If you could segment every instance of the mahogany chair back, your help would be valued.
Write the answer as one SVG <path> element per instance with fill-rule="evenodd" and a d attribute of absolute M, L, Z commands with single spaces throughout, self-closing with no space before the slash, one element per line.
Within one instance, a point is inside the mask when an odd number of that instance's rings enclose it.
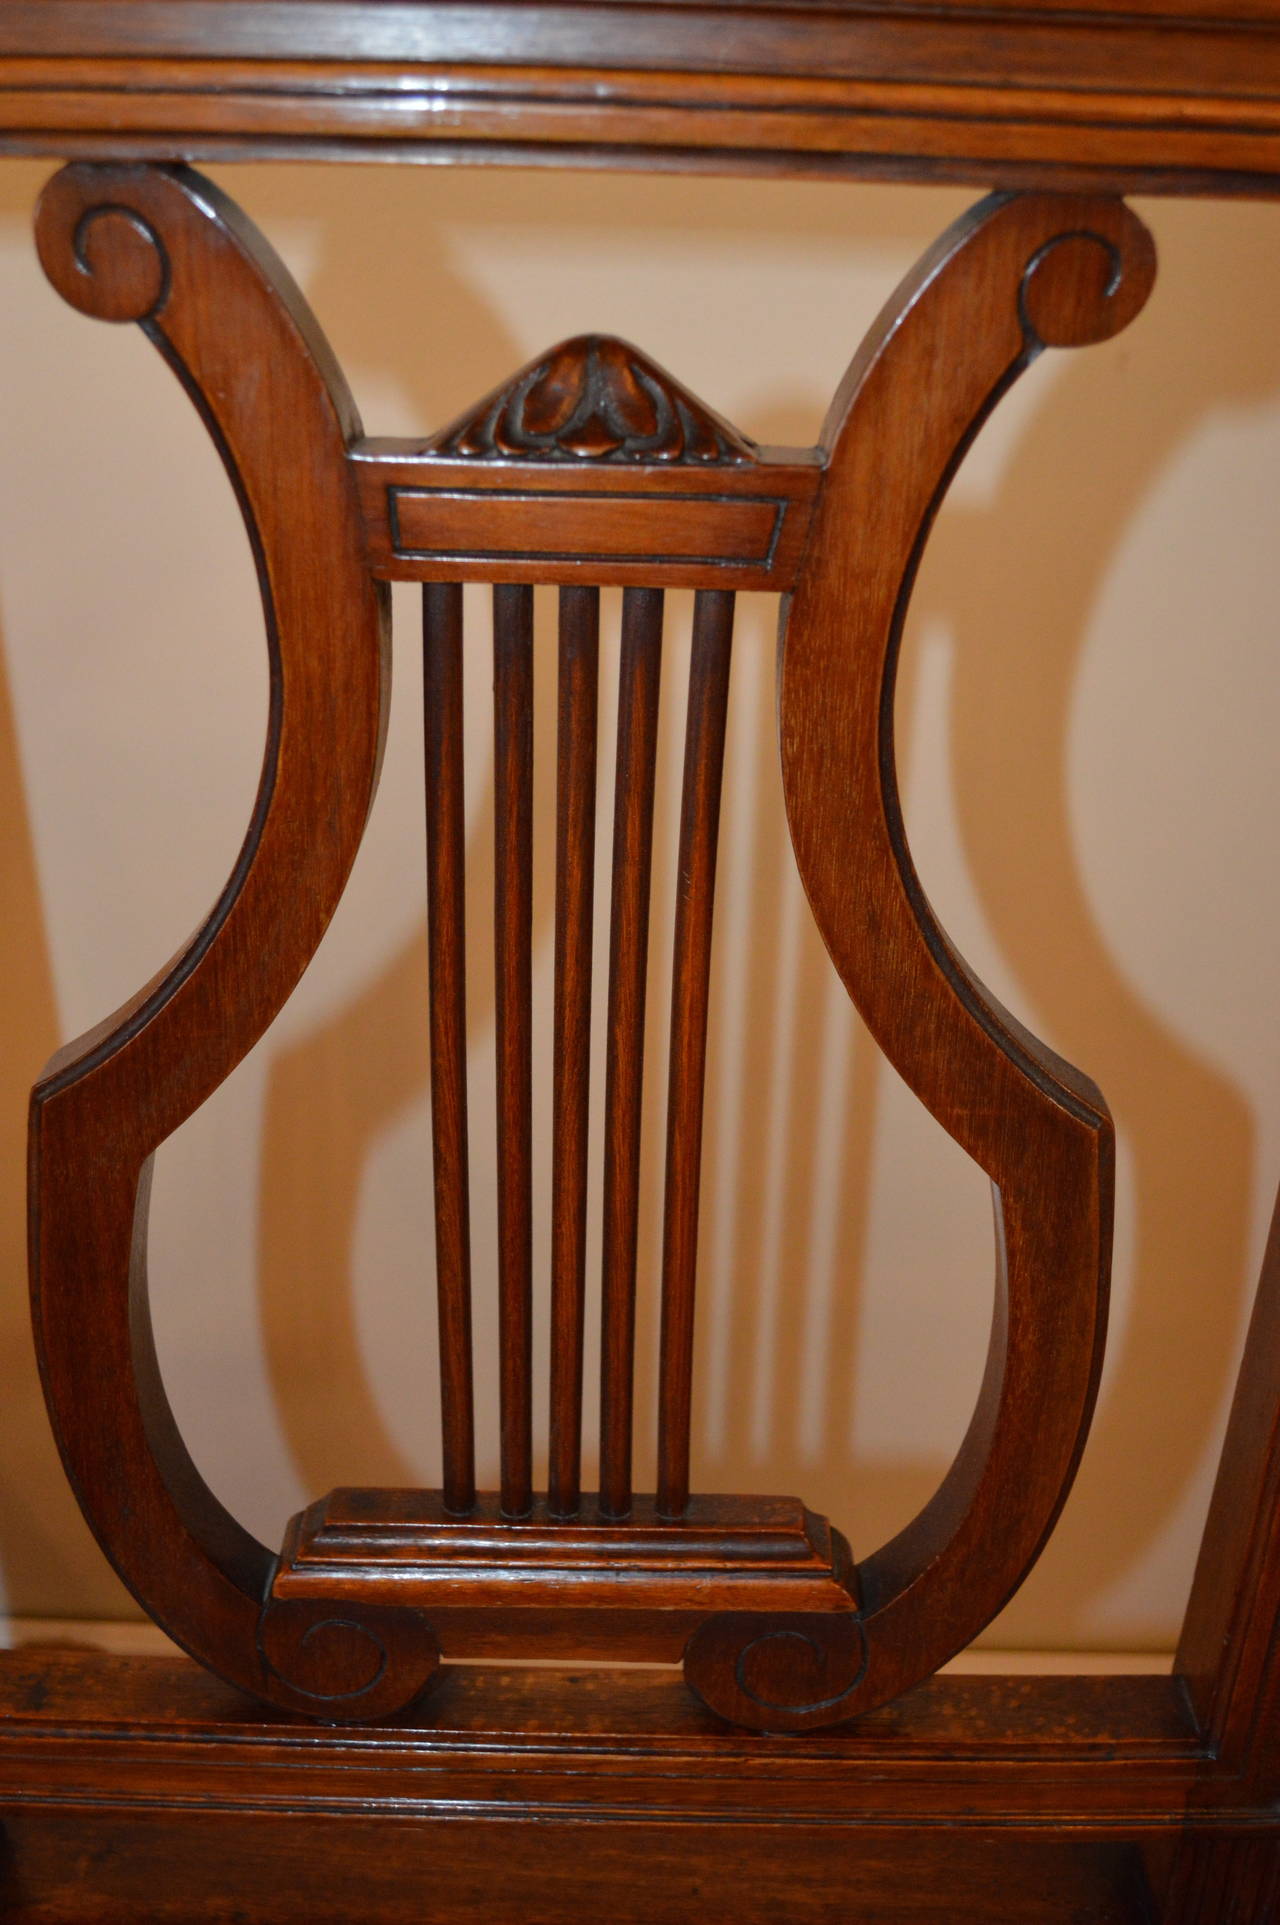
<path fill-rule="evenodd" d="M 599 335 L 566 341 L 430 440 L 369 440 L 317 325 L 267 244 L 210 184 L 182 168 L 73 165 L 47 188 L 37 226 L 42 262 L 59 292 L 89 315 L 139 323 L 189 391 L 228 465 L 258 562 L 272 665 L 270 734 L 258 801 L 235 872 L 197 937 L 122 1012 L 58 1056 L 35 1091 L 32 1128 L 33 1286 L 38 1340 L 53 1425 L 86 1514 L 125 1582 L 177 1641 L 232 1683 L 286 1710 L 357 1723 L 405 1713 L 446 1658 L 564 1655 L 678 1661 L 699 1699 L 727 1722 L 778 1732 L 834 1725 L 898 1698 L 971 1640 L 1015 1591 L 1051 1531 L 1083 1448 L 1102 1360 L 1111 1230 L 1112 1127 L 1100 1092 L 1023 1030 L 968 971 L 924 900 L 903 831 L 894 767 L 893 684 L 906 605 L 935 511 L 970 441 L 1001 396 L 1042 349 L 1106 339 L 1142 308 L 1155 272 L 1150 236 L 1118 200 L 994 195 L 956 224 L 917 266 L 857 352 L 815 449 L 758 448 L 635 348 Z M 781 592 L 778 707 L 782 778 L 798 870 L 833 964 L 882 1048 L 920 1099 L 991 1179 L 996 1200 L 997 1301 L 980 1399 L 957 1459 L 934 1498 L 894 1540 L 855 1563 L 843 1536 L 796 1499 L 694 1495 L 690 1466 L 699 1181 L 717 840 L 736 593 Z M 444 1476 L 440 1492 L 338 1489 L 293 1520 L 274 1555 L 227 1513 L 196 1472 L 163 1394 L 146 1305 L 146 1210 L 151 1157 L 262 1035 L 312 955 L 341 894 L 374 793 L 385 726 L 387 587 L 394 580 L 422 583 L 431 1077 Z M 465 985 L 463 734 L 464 583 L 493 593 L 500 1491 L 476 1490 Z M 695 590 L 672 960 L 656 1465 L 633 1463 L 637 1239 L 655 764 L 665 589 Z M 622 589 L 605 1019 L 601 1408 L 598 1494 L 581 1490 L 592 1001 L 600 592 Z M 533 1249 L 532 925 L 534 597 L 559 590 L 551 1251 Z M 551 1280 L 549 1488 L 533 1490 L 533 1302 L 544 1253 Z"/>

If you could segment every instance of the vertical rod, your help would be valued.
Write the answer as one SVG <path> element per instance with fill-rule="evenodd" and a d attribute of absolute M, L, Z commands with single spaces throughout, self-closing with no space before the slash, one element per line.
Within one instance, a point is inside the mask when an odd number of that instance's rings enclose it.
<path fill-rule="evenodd" d="M 495 761 L 495 971 L 496 1007 L 501 1504 L 504 1516 L 525 1517 L 532 1506 L 532 1017 L 533 588 L 504 585 L 493 590 Z"/>
<path fill-rule="evenodd" d="M 674 941 L 667 1127 L 658 1430 L 658 1510 L 663 1517 L 679 1518 L 689 1499 L 695 1287 L 713 910 L 735 595 L 726 591 L 701 591 L 695 603 L 678 861 L 678 887 Z"/>
<path fill-rule="evenodd" d="M 663 591 L 644 588 L 624 591 L 614 819 L 606 1071 L 602 1291 L 602 1376 L 600 1450 L 600 1503 L 605 1516 L 626 1516 L 631 1507 L 635 1305 L 645 999 L 655 768 L 663 609 Z"/>
<path fill-rule="evenodd" d="M 423 596 L 425 781 L 432 1112 L 445 1508 L 461 1515 L 473 1509 L 475 1497 L 467 1115 L 465 975 L 465 827 L 462 720 L 462 588 L 456 584 L 428 584 Z"/>
<path fill-rule="evenodd" d="M 554 1517 L 573 1517 L 580 1504 L 587 1186 L 598 693 L 599 590 L 576 586 L 563 588 L 560 595 L 554 1022 L 551 1344 L 549 1504 Z"/>

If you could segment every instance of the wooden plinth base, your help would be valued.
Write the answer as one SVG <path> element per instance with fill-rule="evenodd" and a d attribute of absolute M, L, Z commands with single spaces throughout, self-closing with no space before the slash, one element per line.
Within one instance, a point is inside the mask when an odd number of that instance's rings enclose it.
<path fill-rule="evenodd" d="M 484 1495 L 465 1519 L 448 1514 L 439 1491 L 339 1489 L 291 1520 L 270 1592 L 277 1603 L 393 1604 L 423 1612 L 445 1658 L 605 1658 L 678 1664 L 693 1633 L 716 1613 L 853 1614 L 853 1563 L 844 1537 L 795 1498 L 695 1497 L 678 1523 L 658 1516 L 653 1498 L 638 1498 L 627 1519 L 608 1519 L 590 1495 L 571 1522 L 552 1518 L 542 1497 L 526 1519 L 505 1519 L 496 1496 Z"/>

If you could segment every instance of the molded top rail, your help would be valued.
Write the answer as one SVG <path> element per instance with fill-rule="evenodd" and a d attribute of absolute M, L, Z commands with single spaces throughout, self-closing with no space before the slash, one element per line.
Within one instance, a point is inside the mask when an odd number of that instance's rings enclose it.
<path fill-rule="evenodd" d="M 1280 178 L 1280 22 L 1270 0 L 953 0 L 948 4 L 795 5 L 794 0 L 684 0 L 660 6 L 637 0 L 534 7 L 516 0 L 468 0 L 468 4 L 341 0 L 0 0 L 0 151 L 98 159 L 369 158 L 958 180 L 979 186 L 1122 192 L 1268 193 Z"/>

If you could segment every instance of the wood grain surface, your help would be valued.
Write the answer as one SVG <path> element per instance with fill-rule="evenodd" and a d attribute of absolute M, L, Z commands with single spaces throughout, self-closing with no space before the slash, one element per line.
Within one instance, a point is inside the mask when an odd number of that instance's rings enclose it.
<path fill-rule="evenodd" d="M 596 165 L 962 181 L 1060 190 L 1270 192 L 1280 174 L 1280 25 L 1268 0 L 995 1 L 995 5 L 791 4 L 789 0 L 596 1 L 590 5 L 528 6 L 513 0 L 396 0 L 369 7 L 354 0 L 4 0 L 0 7 L 0 144 L 10 151 L 93 157 L 212 158 L 297 155 L 571 166 Z"/>
<path fill-rule="evenodd" d="M 161 1625 L 265 1710 L 185 1665 L 25 1652 L 0 1660 L 3 1903 L 14 1918 L 219 1917 L 257 1903 L 279 1917 L 420 1916 L 424 1880 L 441 1919 L 493 1914 L 515 1890 L 521 1918 L 792 1918 L 1161 1920 L 1164 1925 L 1269 1925 L 1279 1894 L 1276 1259 L 1270 1252 L 1174 1679 L 929 1679 L 1006 1601 L 1051 1529 L 1081 1453 L 1101 1362 L 1110 1222 L 1111 1128 L 1101 1095 L 1003 1012 L 957 955 L 921 892 L 903 830 L 894 769 L 893 682 L 904 611 L 937 502 L 987 413 L 1040 350 L 1107 338 L 1142 306 L 1155 266 L 1146 232 L 1120 204 L 1079 190 L 1273 192 L 1280 173 L 1280 21 L 1265 0 L 1039 0 L 900 7 L 601 0 L 577 8 L 234 0 L 48 0 L 0 5 L 0 149 L 120 160 L 59 175 L 43 201 L 38 245 L 53 284 L 88 315 L 140 323 L 199 407 L 229 470 L 258 560 L 271 668 L 271 722 L 261 786 L 240 859 L 203 928 L 151 985 L 51 1063 L 32 1100 L 32 1284 L 45 1390 L 71 1481 L 109 1556 Z M 994 1184 L 999 1262 L 990 1356 L 977 1412 L 952 1472 L 917 1520 L 856 1567 L 824 1521 L 756 1499 L 712 1516 L 687 1490 L 698 1122 L 731 587 L 791 589 L 780 667 L 782 772 L 798 866 L 833 962 L 889 1059 Z M 200 1481 L 163 1397 L 146 1308 L 145 1230 L 151 1154 L 251 1048 L 308 962 L 339 897 L 372 800 L 384 730 L 387 578 L 424 581 L 436 1168 L 447 1469 L 443 1494 L 337 1492 L 296 1520 L 281 1560 L 247 1534 Z M 482 408 L 429 444 L 367 441 L 320 333 L 262 239 L 198 176 L 138 161 L 293 154 L 950 178 L 1060 192 L 984 202 L 930 251 L 856 356 L 815 451 L 753 450 L 683 393 L 649 425 L 636 350 L 568 342 L 537 364 L 517 417 Z M 496 581 L 497 958 L 502 1096 L 503 1492 L 476 1499 L 471 1389 L 459 676 L 462 579 Z M 636 1498 L 631 1443 L 637 1145 L 662 586 L 701 590 L 682 829 L 687 890 L 674 964 L 659 1499 Z M 551 1495 L 531 1492 L 528 1036 L 531 583 L 562 584 L 556 1024 L 566 1063 L 556 1089 Z M 581 1493 L 580 1449 L 598 586 L 627 588 L 610 983 L 602 1493 Z M 440 1666 L 435 1627 L 496 1654 L 525 1642 L 685 1654 L 685 1675 Z M 663 478 L 672 420 L 715 472 Z M 564 429 L 566 466 L 542 460 Z"/>
<path fill-rule="evenodd" d="M 262 804 L 240 866 L 206 932 L 156 989 L 50 1069 L 33 1107 L 33 1290 L 50 1410 L 83 1504 L 121 1572 L 169 1632 L 227 1676 L 285 1705 L 348 1721 L 403 1708 L 446 1654 L 576 1652 L 684 1660 L 687 1682 L 722 1717 L 770 1730 L 813 1729 L 874 1708 L 925 1677 L 984 1628 L 1033 1563 L 1067 1494 L 1089 1422 L 1101 1356 L 1109 1262 L 1111 1130 L 1099 1093 L 1015 1025 L 966 971 L 923 901 L 902 832 L 893 761 L 893 679 L 904 611 L 933 512 L 964 450 L 994 403 L 1043 347 L 1107 338 L 1142 306 L 1155 268 L 1149 236 L 1118 202 L 993 197 L 952 228 L 906 281 L 853 361 L 817 450 L 769 460 L 640 352 L 606 336 L 564 342 L 419 448 L 409 465 L 447 461 L 473 483 L 523 470 L 570 480 L 562 505 L 612 499 L 616 478 L 656 469 L 677 481 L 636 496 L 639 543 L 661 550 L 673 509 L 697 518 L 712 491 L 780 467 L 813 483 L 779 660 L 782 781 L 800 873 L 835 965 L 895 1068 L 990 1177 L 997 1200 L 997 1297 L 986 1377 L 955 1466 L 918 1519 L 855 1570 L 844 1538 L 800 1507 L 776 1544 L 769 1499 L 750 1499 L 738 1524 L 704 1518 L 689 1494 L 699 1166 L 716 848 L 733 596 L 704 589 L 694 606 L 669 1054 L 657 1508 L 690 1547 L 656 1556 L 640 1525 L 633 1454 L 637 1273 L 652 846 L 664 607 L 661 587 L 626 587 L 622 603 L 605 1040 L 599 1495 L 588 1506 L 578 1492 L 585 1281 L 581 1240 L 590 1004 L 586 917 L 595 826 L 583 783 L 594 764 L 597 557 L 564 558 L 562 738 L 557 1022 L 577 1081 L 559 1080 L 553 1250 L 555 1492 L 545 1508 L 532 1483 L 532 1007 L 533 587 L 509 582 L 494 589 L 495 868 L 501 1488 L 495 1525 L 476 1492 L 472 1375 L 461 585 L 430 580 L 423 589 L 428 948 L 444 1488 L 441 1494 L 339 1492 L 293 1520 L 274 1565 L 201 1485 L 164 1404 L 146 1324 L 145 1173 L 150 1152 L 249 1048 L 318 939 L 364 825 L 382 741 L 381 602 L 359 480 L 376 472 L 325 346 L 267 251 L 187 173 L 78 167 L 57 177 L 41 209 L 41 258 L 68 299 L 111 320 L 140 319 L 198 399 L 238 484 L 262 569 L 277 692 Z M 119 1174 L 86 1197 L 75 1176 L 84 1156 Z M 364 733 L 338 705 L 361 675 Z M 312 521 L 295 504 L 297 473 L 312 477 Z M 96 1450 L 120 1405 L 119 1449 Z M 219 1055 L 201 1060 L 216 1016 Z M 140 1528 L 135 1486 L 154 1506 Z"/>
<path fill-rule="evenodd" d="M 36 237 L 48 276 L 72 304 L 104 320 L 140 322 L 196 402 L 226 463 L 240 499 L 261 582 L 271 673 L 269 736 L 258 800 L 238 863 L 206 922 L 158 979 L 102 1025 L 55 1056 L 33 1094 L 31 1272 L 37 1347 L 49 1406 L 69 1478 L 108 1555 L 159 1624 L 252 1692 L 314 1712 L 330 1690 L 350 1710 L 362 1678 L 385 1711 L 419 1690 L 436 1663 L 434 1642 L 416 1617 L 378 1609 L 367 1623 L 321 1631 L 292 1612 L 283 1643 L 260 1623 L 273 1559 L 226 1511 L 199 1477 L 172 1418 L 157 1367 L 147 1299 L 146 1228 L 152 1153 L 213 1090 L 267 1028 L 313 954 L 341 894 L 374 795 L 385 724 L 386 600 L 365 569 L 360 518 L 343 453 L 359 424 L 341 376 L 284 270 L 230 203 L 193 175 L 140 168 L 71 169 L 57 176 L 42 198 Z M 326 834 L 298 834 L 319 819 Z"/>

